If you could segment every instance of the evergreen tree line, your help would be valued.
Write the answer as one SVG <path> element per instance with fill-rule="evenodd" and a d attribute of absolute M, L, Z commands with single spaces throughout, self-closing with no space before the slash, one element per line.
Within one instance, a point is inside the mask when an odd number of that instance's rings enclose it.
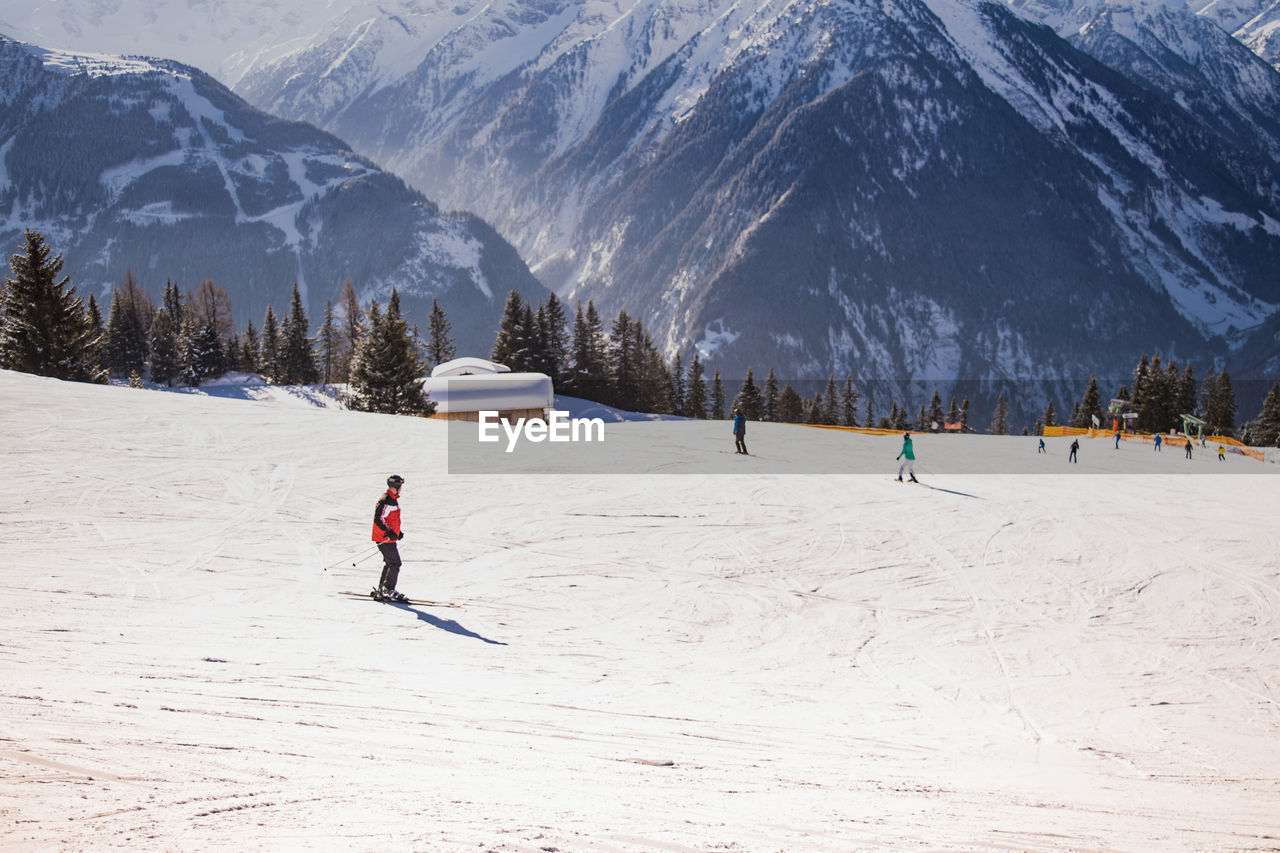
<path fill-rule="evenodd" d="M 375 299 L 363 307 L 349 278 L 342 284 L 338 307 L 328 301 L 321 326 L 314 338 L 296 284 L 283 322 L 268 305 L 259 331 L 252 322 L 236 331 L 228 294 L 206 278 L 188 295 L 169 280 L 158 306 L 130 271 L 114 289 L 105 321 L 93 295 L 82 301 L 40 232 L 26 230 L 22 249 L 10 257 L 10 273 L 0 290 L 0 367 L 70 380 L 104 382 L 111 377 L 197 385 L 231 371 L 257 373 L 278 384 L 348 384 L 352 407 L 381 412 L 426 414 L 435 408 L 421 390 L 428 367 L 452 359 L 456 352 L 446 314 L 434 300 L 426 337 L 402 315 L 398 294 L 393 290 L 384 309 Z M 515 371 L 545 372 L 563 392 L 629 410 L 721 420 L 737 409 L 752 420 L 925 431 L 948 423 L 969 430 L 969 398 L 945 406 L 938 391 L 914 414 L 895 400 L 881 414 L 869 392 L 864 402 L 851 376 L 840 382 L 831 373 L 824 389 L 808 399 L 770 370 L 761 388 L 750 370 L 730 402 L 718 367 L 708 381 L 707 366 L 695 350 L 686 363 L 678 353 L 668 364 L 641 323 L 622 310 L 607 330 L 593 302 L 576 306 L 571 329 L 562 304 L 553 294 L 535 307 L 513 290 L 506 302 L 491 357 Z M 1137 417 L 1134 427 L 1151 432 L 1180 428 L 1182 413 L 1205 419 L 1209 433 L 1229 435 L 1236 431 L 1237 404 L 1229 373 L 1210 369 L 1200 383 L 1191 368 L 1143 354 L 1130 384 L 1115 393 Z M 1280 383 L 1273 385 L 1258 416 L 1240 431 L 1249 443 L 1271 445 L 1280 441 Z M 1109 423 L 1095 376 L 1066 422 L 1078 427 Z M 1000 394 L 989 430 L 997 435 L 1010 433 L 1008 402 Z M 1055 404 L 1050 400 L 1036 428 L 1058 424 Z"/>
<path fill-rule="evenodd" d="M 261 332 L 250 321 L 242 332 L 234 328 L 230 296 L 210 279 L 202 280 L 195 290 L 185 294 L 176 282 L 166 281 L 160 305 L 155 304 L 130 271 L 114 289 L 103 335 L 102 364 L 112 378 L 149 379 L 156 384 L 197 386 L 232 371 L 258 373 L 270 381 L 282 384 L 314 384 L 323 380 L 308 319 L 296 283 L 292 290 L 290 312 L 281 322 L 270 305 L 266 309 Z"/>
<path fill-rule="evenodd" d="M 916 417 L 896 403 L 879 418 L 869 397 L 864 411 L 860 410 L 861 396 L 850 376 L 839 382 L 832 373 L 824 390 L 806 398 L 790 384 L 782 384 L 772 368 L 761 388 L 751 369 L 731 399 L 718 367 L 708 379 L 708 367 L 695 350 L 687 361 L 678 353 L 669 364 L 661 355 L 642 323 L 624 309 L 606 326 L 592 300 L 576 307 L 571 329 L 563 306 L 554 294 L 535 306 L 513 291 L 508 295 L 491 358 L 517 372 L 540 372 L 552 377 L 555 387 L 565 393 L 629 410 L 698 418 L 722 419 L 736 409 L 752 420 L 848 426 L 876 426 L 891 429 L 925 429 L 948 422 L 968 426 L 969 401 L 958 404 L 953 398 L 945 409 L 937 391 L 928 407 L 922 406 Z"/>
<path fill-rule="evenodd" d="M 425 413 L 435 408 L 423 395 L 422 380 L 429 363 L 451 359 L 454 349 L 447 320 L 438 305 L 433 305 L 430 340 L 423 340 L 416 328 L 410 329 L 400 310 L 398 294 L 393 291 L 384 310 L 376 300 L 362 308 L 350 280 L 343 282 L 341 309 L 328 302 L 320 332 L 313 338 L 297 284 L 293 286 L 289 311 L 282 321 L 268 305 L 260 332 L 250 321 L 242 332 L 234 328 L 230 296 L 207 278 L 188 294 L 169 280 L 158 305 L 129 270 L 114 289 L 105 321 L 93 296 L 82 301 L 62 271 L 62 257 L 53 255 L 42 234 L 27 229 L 23 249 L 10 258 L 11 274 L 0 289 L 0 367 L 64 379 L 105 382 L 113 376 L 139 386 L 145 378 L 157 384 L 197 386 L 232 371 L 257 373 L 278 384 L 348 383 L 352 407 L 394 413 Z"/>
<path fill-rule="evenodd" d="M 1163 364 L 1159 355 L 1150 356 L 1143 354 L 1133 372 L 1132 382 L 1117 389 L 1115 397 L 1122 411 L 1137 415 L 1129 425 L 1136 431 L 1152 433 L 1184 429 L 1182 415 L 1191 415 L 1205 421 L 1205 434 L 1238 435 L 1247 443 L 1271 446 L 1280 442 L 1280 381 L 1273 385 L 1255 419 L 1243 425 L 1237 425 L 1238 404 L 1229 371 L 1216 372 L 1211 365 L 1202 381 L 1198 381 L 1191 365 L 1180 368 L 1175 359 Z M 1111 428 L 1110 400 L 1102 400 L 1095 375 L 1080 400 L 1075 403 L 1066 425 L 1086 429 L 1096 422 L 1104 428 Z M 1058 416 L 1053 401 L 1049 401 L 1037 425 L 1037 429 L 1058 424 Z"/>
<path fill-rule="evenodd" d="M 552 377 L 556 388 L 566 393 L 634 411 L 717 419 L 739 409 L 751 420 L 925 431 L 959 423 L 960 431 L 971 431 L 969 397 L 944 403 L 938 390 L 914 413 L 893 399 L 885 412 L 877 411 L 872 393 L 864 401 L 851 376 L 839 383 L 833 372 L 823 390 L 807 398 L 789 384 L 782 385 L 772 367 L 761 388 L 750 369 L 730 403 L 718 367 L 708 383 L 706 367 L 695 350 L 687 362 L 678 353 L 670 363 L 664 360 L 640 321 L 621 310 L 606 333 L 604 323 L 592 301 L 577 306 L 571 330 L 562 305 L 554 295 L 534 307 L 514 291 L 509 294 L 491 357 L 517 371 L 542 372 Z M 1126 410 L 1139 414 L 1132 427 L 1148 433 L 1182 428 L 1181 414 L 1195 414 L 1207 423 L 1206 432 L 1227 435 L 1235 434 L 1237 405 L 1229 373 L 1210 368 L 1202 382 L 1197 382 L 1193 368 L 1144 354 L 1134 372 L 1133 384 L 1119 387 L 1115 397 L 1127 402 Z M 1243 439 L 1268 446 L 1280 440 L 1280 383 L 1275 383 L 1258 416 L 1241 430 Z M 1109 428 L 1109 399 L 1104 402 L 1095 375 L 1065 423 L 1082 429 L 1092 425 L 1094 416 L 1103 428 Z M 1011 433 L 1009 402 L 1003 392 L 998 396 L 989 429 L 994 435 Z M 1036 425 L 1037 432 L 1060 423 L 1054 402 L 1050 401 Z"/>

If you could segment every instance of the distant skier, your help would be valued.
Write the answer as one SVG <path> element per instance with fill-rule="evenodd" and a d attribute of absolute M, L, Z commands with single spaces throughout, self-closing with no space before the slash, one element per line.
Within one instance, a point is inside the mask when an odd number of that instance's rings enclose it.
<path fill-rule="evenodd" d="M 1069 462 L 1078 464 L 1077 454 L 1079 449 L 1079 444 L 1078 439 L 1075 439 L 1070 446 L 1069 458 Z"/>
<path fill-rule="evenodd" d="M 912 440 L 909 432 L 904 433 L 903 447 L 895 461 L 902 460 L 897 478 L 897 482 L 902 482 L 904 470 L 909 472 L 910 482 L 917 483 L 918 481 L 914 473 L 914 463 L 915 459 Z"/>
<path fill-rule="evenodd" d="M 740 410 L 735 409 L 733 413 L 734 417 L 733 422 L 733 431 L 735 438 L 736 453 L 740 454 L 749 455 L 745 443 L 746 421 L 745 415 Z"/>
<path fill-rule="evenodd" d="M 1119 449 L 1121 438 L 1121 431 L 1117 430 L 1114 437 L 1115 439 L 1115 449 Z"/>
<path fill-rule="evenodd" d="M 1047 453 L 1046 446 L 1043 437 L 1039 441 L 1038 449 L 1038 453 Z"/>
<path fill-rule="evenodd" d="M 1220 461 L 1225 461 L 1225 449 L 1223 445 L 1219 443 L 1218 448 L 1218 457 Z"/>
<path fill-rule="evenodd" d="M 398 500 L 404 479 L 396 474 L 387 478 L 387 489 L 376 505 L 373 520 L 372 541 L 376 543 L 383 556 L 384 564 L 379 585 L 371 591 L 371 596 L 380 600 L 396 602 L 405 602 L 408 598 L 396 590 L 399 571 L 402 564 L 397 544 L 405 536 L 401 530 L 400 508 Z"/>
<path fill-rule="evenodd" d="M 1185 458 L 1189 460 L 1192 459 L 1193 449 L 1192 441 L 1188 438 L 1185 445 Z"/>
<path fill-rule="evenodd" d="M 1162 452 L 1162 438 L 1161 434 L 1157 433 L 1154 438 L 1154 450 L 1157 452 Z"/>

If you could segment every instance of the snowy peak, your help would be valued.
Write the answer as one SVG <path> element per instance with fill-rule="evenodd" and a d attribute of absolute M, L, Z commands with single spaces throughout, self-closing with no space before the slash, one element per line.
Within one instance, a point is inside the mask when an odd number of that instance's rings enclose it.
<path fill-rule="evenodd" d="M 482 224 L 465 214 L 442 215 L 437 207 L 327 133 L 305 124 L 281 120 L 256 110 L 201 71 L 177 63 L 40 49 L 0 38 L 0 90 L 8 104 L 0 130 L 0 238 L 8 245 L 26 226 L 45 231 L 80 283 L 103 294 L 130 269 L 154 286 L 171 277 L 188 288 L 210 277 L 231 294 L 240 318 L 257 320 L 269 302 L 279 307 L 295 282 L 315 315 L 349 276 L 367 298 L 398 288 L 407 306 L 438 296 L 457 307 L 460 340 L 474 333 L 487 347 L 488 328 L 500 307 L 494 298 L 512 288 L 536 294 L 540 289 L 513 252 Z"/>
<path fill-rule="evenodd" d="M 764 350 L 799 373 L 873 365 L 878 371 L 959 370 L 967 361 L 1016 373 L 1043 357 L 1010 317 L 983 331 L 965 327 L 972 307 L 952 295 L 970 289 L 1018 292 L 1026 266 L 1013 263 L 997 276 L 992 261 L 975 258 L 976 280 L 944 258 L 969 248 L 940 251 L 936 269 L 918 270 L 920 240 L 952 239 L 990 249 L 1008 238 L 941 225 L 966 193 L 971 206 L 1023 204 L 990 217 L 1030 239 L 1081 255 L 1074 290 L 1089 290 L 1101 264 L 1110 288 L 1158 295 L 1173 325 L 1165 336 L 1210 341 L 1258 324 L 1277 309 L 1280 293 L 1249 270 L 1275 250 L 1280 212 L 1268 192 L 1278 149 L 1276 74 L 1223 31 L 1174 3 L 1041 5 L 1041 13 L 1086 20 L 1069 43 L 994 2 L 830 2 L 806 0 L 684 4 L 654 2 L 537 7 L 503 5 L 469 19 L 434 43 L 414 73 L 331 109 L 329 126 L 453 205 L 480 210 L 516 241 L 547 282 L 571 296 L 596 298 L 609 308 L 642 307 L 669 350 L 696 344 L 707 354 Z M 857 247 L 852 257 L 839 251 L 798 290 L 834 299 L 816 314 L 840 321 L 822 329 L 806 314 L 783 334 L 765 334 L 722 289 L 770 293 L 739 265 L 762 252 L 784 251 L 779 226 Z M 306 113 L 306 77 L 283 64 L 273 72 L 301 85 L 273 103 L 286 114 Z M 1017 144 L 993 145 L 973 137 L 981 127 L 998 128 Z M 349 55 L 334 47 L 323 57 L 330 76 L 339 77 Z M 903 234 L 888 233 L 903 206 L 918 208 Z M 1057 280 L 1064 266 L 1048 255 L 1038 275 Z M 1032 227 L 1046 197 L 1060 199 L 1059 208 Z M 800 202 L 820 185 L 843 194 Z M 1105 334 L 1081 305 L 1080 326 Z M 1037 169 L 1009 176 L 1009 158 Z M 987 195 L 1012 179 L 1003 201 Z M 953 281 L 938 291 L 921 281 Z M 914 347 L 888 344 L 905 335 Z M 989 340 L 980 356 L 971 342 Z"/>

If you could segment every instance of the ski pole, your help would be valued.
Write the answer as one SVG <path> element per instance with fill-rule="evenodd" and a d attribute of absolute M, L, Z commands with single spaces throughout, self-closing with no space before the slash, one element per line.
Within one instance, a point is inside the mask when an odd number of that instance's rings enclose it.
<path fill-rule="evenodd" d="M 377 547 L 376 543 L 365 549 L 343 558 L 328 566 L 324 567 L 324 571 L 336 566 L 349 560 L 352 560 L 352 567 L 356 566 L 358 562 L 361 562 L 373 556 L 373 552 Z"/>

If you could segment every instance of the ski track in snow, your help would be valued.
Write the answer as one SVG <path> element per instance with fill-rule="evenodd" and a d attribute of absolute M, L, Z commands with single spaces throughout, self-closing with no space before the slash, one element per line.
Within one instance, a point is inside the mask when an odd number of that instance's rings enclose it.
<path fill-rule="evenodd" d="M 4 432 L 0 560 L 0 849 L 413 849 L 439 851 L 1275 850 L 1280 789 L 1280 540 L 1273 528 L 1280 497 L 1274 477 L 951 475 L 931 490 L 890 482 L 895 439 L 832 434 L 824 439 L 884 453 L 886 476 L 446 476 L 441 423 L 267 403 L 67 384 L 0 371 L 0 430 Z M 336 595 L 374 582 L 378 562 L 346 556 L 366 546 L 371 508 L 389 472 L 405 475 L 402 590 L 463 605 L 458 609 L 376 606 Z M 1154 464 L 1142 446 L 1114 451 L 1101 439 L 1082 453 L 1095 464 Z M 1018 438 L 967 437 L 974 455 L 1031 452 Z M 688 424 L 725 442 L 725 424 Z M 940 445 L 918 438 L 922 465 Z"/>

